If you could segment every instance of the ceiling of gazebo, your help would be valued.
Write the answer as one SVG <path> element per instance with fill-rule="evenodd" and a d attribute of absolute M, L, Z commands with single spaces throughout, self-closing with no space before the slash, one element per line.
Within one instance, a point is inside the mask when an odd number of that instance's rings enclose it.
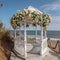
<path fill-rule="evenodd" d="M 17 13 L 14 16 L 12 16 L 11 20 L 14 20 L 15 22 L 14 24 L 16 24 L 17 26 L 20 26 L 20 24 L 22 24 L 23 23 L 24 24 L 24 23 L 27 23 L 28 24 L 28 23 L 34 24 L 35 23 L 35 24 L 38 24 L 45 28 L 44 29 L 47 28 L 48 25 L 49 25 L 51 19 L 50 19 L 50 16 L 49 15 L 38 10 L 37 8 L 34 8 L 34 7 L 30 6 L 27 8 L 21 11 L 19 10 L 19 11 L 17 11 Z M 13 24 L 13 23 L 12 24 Z"/>

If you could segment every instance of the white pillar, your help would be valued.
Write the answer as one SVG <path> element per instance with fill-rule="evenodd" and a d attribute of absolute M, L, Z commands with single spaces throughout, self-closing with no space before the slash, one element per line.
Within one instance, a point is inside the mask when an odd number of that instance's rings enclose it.
<path fill-rule="evenodd" d="M 40 50 L 41 48 L 40 52 L 41 56 L 43 52 L 43 27 L 41 25 L 41 43 L 40 41 L 41 45 Z"/>
<path fill-rule="evenodd" d="M 40 45 L 41 43 L 40 50 L 40 55 L 44 54 L 43 53 L 43 27 L 42 23 L 43 25 L 42 19 L 43 21 L 42 16 L 41 14 L 41 38 Z"/>
<path fill-rule="evenodd" d="M 44 40 L 43 33 L 43 27 L 42 16 L 41 17 L 41 40 L 40 44 L 41 42 L 40 48 L 40 52 L 41 56 L 46 54 L 44 54 L 47 50 L 47 39 L 45 38 Z"/>
<path fill-rule="evenodd" d="M 36 43 L 37 41 L 37 23 L 35 29 L 36 29 L 35 34 L 36 32 L 35 36 L 36 34 Z"/>
<path fill-rule="evenodd" d="M 27 44 L 26 33 L 26 23 L 24 23 L 24 35 L 25 47 L 25 59 L 27 56 Z"/>

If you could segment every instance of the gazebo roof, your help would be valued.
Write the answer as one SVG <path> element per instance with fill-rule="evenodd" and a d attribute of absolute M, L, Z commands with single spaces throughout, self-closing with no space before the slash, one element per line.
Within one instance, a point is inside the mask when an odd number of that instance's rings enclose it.
<path fill-rule="evenodd" d="M 42 12 L 36 8 L 35 8 L 31 6 L 30 5 L 27 9 L 31 11 L 31 12 L 35 11 L 42 14 Z"/>
<path fill-rule="evenodd" d="M 51 20 L 49 15 L 45 13 L 42 12 L 36 8 L 35 8 L 31 6 L 27 7 L 29 8 L 25 8 L 24 10 L 21 11 L 19 9 L 16 14 L 14 15 L 16 16 L 14 16 L 10 19 L 15 21 L 13 24 L 19 25 L 25 23 L 25 21 L 28 25 L 29 23 L 32 24 L 37 24 L 41 26 L 41 25 L 45 28 L 43 29 L 47 28 L 50 22 L 50 20 Z"/>

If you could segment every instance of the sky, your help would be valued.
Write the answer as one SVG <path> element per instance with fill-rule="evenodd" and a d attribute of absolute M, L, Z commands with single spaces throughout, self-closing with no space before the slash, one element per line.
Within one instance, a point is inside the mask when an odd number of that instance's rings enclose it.
<path fill-rule="evenodd" d="M 60 30 L 60 0 L 0 0 L 0 3 L 4 4 L 3 5 L 3 7 L 0 7 L 0 21 L 2 21 L 5 27 L 6 28 L 11 30 L 12 28 L 10 22 L 10 20 L 13 14 L 15 14 L 17 10 L 23 10 L 23 9 L 28 7 L 31 6 L 32 6 L 38 9 L 43 12 L 45 12 L 51 15 L 51 22 L 48 28 L 48 30 Z M 31 30 L 35 28 L 34 27 L 31 26 L 27 29 Z M 40 28 L 38 25 L 37 29 L 39 30 Z M 20 28 L 23 29 L 23 28 L 24 27 Z"/>

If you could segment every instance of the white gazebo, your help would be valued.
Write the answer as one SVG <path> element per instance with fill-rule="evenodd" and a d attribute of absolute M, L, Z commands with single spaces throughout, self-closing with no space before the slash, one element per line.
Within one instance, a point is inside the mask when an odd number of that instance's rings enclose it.
<path fill-rule="evenodd" d="M 40 11 L 37 8 L 34 8 L 35 7 L 30 6 L 22 11 L 19 10 L 16 15 L 18 19 L 16 19 L 16 22 L 18 20 L 18 22 L 20 22 L 20 24 L 24 24 L 24 44 L 25 44 L 25 58 L 27 57 L 27 34 L 26 34 L 26 25 L 28 23 L 28 24 L 33 24 L 33 23 L 36 23 L 37 25 L 40 25 L 41 28 L 41 38 L 40 38 L 40 42 L 41 44 L 40 44 L 40 54 L 42 56 L 45 55 L 45 52 L 47 52 L 48 49 L 47 49 L 47 36 L 46 36 L 46 30 L 43 30 L 47 28 L 47 25 L 49 25 L 50 22 L 50 18 L 49 15 L 46 14 L 45 16 L 43 12 Z M 45 34 L 44 34 L 45 35 L 45 38 L 43 37 L 43 31 L 45 31 Z M 36 16 L 36 18 L 34 16 Z M 44 16 L 44 19 L 43 19 Z M 37 31 L 36 34 L 37 34 Z M 34 15 L 34 14 L 36 14 Z M 32 17 L 34 17 L 32 18 Z M 21 18 L 21 19 L 20 18 Z M 20 19 L 20 20 L 19 19 Z"/>

